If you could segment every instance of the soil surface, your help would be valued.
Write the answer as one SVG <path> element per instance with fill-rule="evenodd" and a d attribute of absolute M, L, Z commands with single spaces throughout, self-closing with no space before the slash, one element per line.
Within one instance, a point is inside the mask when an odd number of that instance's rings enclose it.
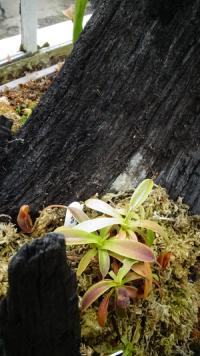
<path fill-rule="evenodd" d="M 0 115 L 3 115 L 13 120 L 13 132 L 15 133 L 26 121 L 30 115 L 31 115 L 32 111 L 39 101 L 41 97 L 47 90 L 50 85 L 54 79 L 57 73 L 49 77 L 45 77 L 34 81 L 30 81 L 25 84 L 20 84 L 17 88 L 13 89 L 7 89 L 0 93 Z M 58 63 L 58 70 L 62 64 Z"/>

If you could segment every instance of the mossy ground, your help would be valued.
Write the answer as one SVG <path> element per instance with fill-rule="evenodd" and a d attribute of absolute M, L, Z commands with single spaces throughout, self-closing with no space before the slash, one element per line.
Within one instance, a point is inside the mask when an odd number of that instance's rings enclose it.
<path fill-rule="evenodd" d="M 43 78 L 39 80 L 34 81 L 30 81 L 25 84 L 22 84 L 18 87 L 14 89 L 7 89 L 0 93 L 0 114 L 5 116 L 13 121 L 13 125 L 12 130 L 14 134 L 20 129 L 29 117 L 31 115 L 32 111 L 37 104 L 42 94 L 46 92 L 47 89 L 52 82 L 54 75 L 50 78 Z"/>
<path fill-rule="evenodd" d="M 152 267 L 155 279 L 152 292 L 146 300 L 140 300 L 132 305 L 126 310 L 115 310 L 111 303 L 106 326 L 102 329 L 98 324 L 96 314 L 99 302 L 98 301 L 81 316 L 82 332 L 82 355 L 108 355 L 117 350 L 123 349 L 125 356 L 138 355 L 136 356 L 181 355 L 189 356 L 193 354 L 192 348 L 200 349 L 200 331 L 198 321 L 198 310 L 200 306 L 199 296 L 200 292 L 200 266 L 199 262 L 200 256 L 200 216 L 191 216 L 188 212 L 188 207 L 182 203 L 181 198 L 176 202 L 170 201 L 164 188 L 156 187 L 144 204 L 141 213 L 145 218 L 154 219 L 165 228 L 167 234 L 166 238 L 156 236 L 153 247 L 156 256 L 163 252 L 172 252 L 174 257 L 166 269 L 161 270 L 155 262 Z M 57 226 L 62 225 L 64 217 L 64 209 L 44 209 L 35 224 L 33 233 L 29 235 L 18 233 L 15 226 L 10 223 L 0 223 L 0 297 L 4 296 L 8 287 L 7 276 L 7 267 L 9 260 L 23 244 L 28 242 L 37 237 L 43 236 L 46 232 L 53 231 Z M 99 279 L 98 266 L 94 261 L 78 281 L 78 292 L 80 300 L 86 290 Z M 103 199 L 116 206 L 125 206 L 130 198 L 131 192 L 121 195 L 108 194 Z M 79 261 L 86 248 L 70 248 L 67 253 L 72 268 L 76 269 Z"/>

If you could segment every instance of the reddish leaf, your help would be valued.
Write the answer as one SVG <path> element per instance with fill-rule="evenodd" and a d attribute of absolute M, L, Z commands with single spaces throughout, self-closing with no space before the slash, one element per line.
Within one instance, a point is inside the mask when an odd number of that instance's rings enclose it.
<path fill-rule="evenodd" d="M 103 280 L 90 287 L 83 297 L 81 306 L 81 310 L 84 311 L 96 300 L 108 290 L 116 285 L 113 281 L 108 279 L 109 280 Z"/>
<path fill-rule="evenodd" d="M 120 266 L 116 259 L 114 259 L 111 265 L 112 269 L 116 275 L 117 275 L 117 274 L 119 270 Z"/>
<path fill-rule="evenodd" d="M 134 231 L 129 230 L 128 233 L 128 235 L 129 239 L 134 241 L 138 241 L 137 235 L 136 235 Z"/>
<path fill-rule="evenodd" d="M 165 252 L 161 254 L 157 257 L 157 261 L 163 269 L 166 269 L 168 266 L 170 262 L 172 256 L 174 256 L 173 253 L 169 252 Z"/>
<path fill-rule="evenodd" d="M 144 283 L 144 293 L 143 298 L 146 298 L 149 294 L 152 288 L 152 280 L 153 282 L 151 267 L 150 263 L 146 262 L 142 263 L 139 263 L 135 264 L 132 266 L 132 270 L 144 278 L 145 278 Z"/>
<path fill-rule="evenodd" d="M 126 239 L 126 235 L 127 235 L 125 231 L 124 230 L 120 230 L 118 234 L 117 233 L 116 238 L 117 238 L 121 240 L 125 240 Z"/>
<path fill-rule="evenodd" d="M 146 275 L 144 287 L 144 298 L 148 298 L 147 297 L 150 293 L 152 289 L 152 282 L 153 280 L 151 267 L 150 263 L 146 262 L 144 262 L 145 272 L 146 270 Z"/>
<path fill-rule="evenodd" d="M 19 226 L 24 233 L 31 233 L 33 229 L 33 225 L 32 220 L 29 214 L 30 209 L 29 206 L 30 205 L 22 205 L 20 209 L 17 218 L 17 222 Z"/>
<path fill-rule="evenodd" d="M 144 262 L 138 262 L 140 263 L 133 264 L 132 268 L 131 269 L 136 273 L 142 277 L 145 278 L 147 277 L 146 272 L 146 271 L 145 267 Z"/>
<path fill-rule="evenodd" d="M 100 304 L 98 309 L 97 318 L 98 322 L 101 327 L 104 327 L 107 319 L 108 311 L 108 307 L 110 298 L 113 292 L 113 290 L 112 290 L 104 297 Z"/>
<path fill-rule="evenodd" d="M 120 240 L 115 238 L 111 238 L 111 239 L 105 241 L 103 247 L 105 249 L 125 257 L 136 260 L 149 262 L 153 262 L 154 260 L 154 255 L 152 250 L 147 246 L 139 242 L 131 240 Z"/>
<path fill-rule="evenodd" d="M 134 301 L 135 301 L 137 300 L 138 290 L 137 288 L 130 286 L 125 286 L 126 289 L 128 293 L 129 297 L 130 298 Z"/>

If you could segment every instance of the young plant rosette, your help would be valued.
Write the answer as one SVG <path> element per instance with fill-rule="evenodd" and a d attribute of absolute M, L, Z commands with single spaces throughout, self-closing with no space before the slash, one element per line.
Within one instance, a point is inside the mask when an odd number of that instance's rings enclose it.
<path fill-rule="evenodd" d="M 86 309 L 96 300 L 109 290 L 109 292 L 100 304 L 98 318 L 100 325 L 104 325 L 106 318 L 108 305 L 110 297 L 114 292 L 116 305 L 123 307 L 130 305 L 130 299 L 135 300 L 138 293 L 137 289 L 129 284 L 132 281 L 143 278 L 145 280 L 144 287 L 143 297 L 147 296 L 151 290 L 152 282 L 151 264 L 155 259 L 151 247 L 156 233 L 163 235 L 165 234 L 162 228 L 156 222 L 144 219 L 142 205 L 150 193 L 153 187 L 153 181 L 149 179 L 145 179 L 135 190 L 126 209 L 118 209 L 113 207 L 101 200 L 97 199 L 89 199 L 84 204 L 89 208 L 95 210 L 103 215 L 94 219 L 90 219 L 80 208 L 73 206 L 68 206 L 68 212 L 70 212 L 79 224 L 72 228 L 65 226 L 59 227 L 55 231 L 65 235 L 65 240 L 67 245 L 88 245 L 89 249 L 82 258 L 78 266 L 77 275 L 80 276 L 96 256 L 98 259 L 99 267 L 103 280 L 92 286 L 89 289 L 85 294 L 82 301 L 82 310 Z M 113 259 L 122 265 L 116 273 L 110 269 L 111 263 Z M 104 279 L 108 274 L 113 279 Z"/>

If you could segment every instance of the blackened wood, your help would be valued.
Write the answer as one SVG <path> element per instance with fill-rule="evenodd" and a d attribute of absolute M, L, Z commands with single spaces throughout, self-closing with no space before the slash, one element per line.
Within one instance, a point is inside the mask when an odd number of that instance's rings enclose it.
<path fill-rule="evenodd" d="M 79 313 L 76 292 L 76 279 L 74 274 L 67 263 L 64 239 L 59 234 L 49 234 L 41 239 L 37 239 L 21 248 L 17 254 L 12 259 L 9 266 L 9 290 L 6 299 L 1 303 L 0 314 L 0 339 L 3 339 L 6 349 L 6 356 L 79 356 L 80 334 L 80 326 Z"/>
<path fill-rule="evenodd" d="M 8 150 L 8 146 L 12 139 L 12 135 L 11 131 L 12 125 L 12 120 L 9 119 L 3 115 L 0 115 L 0 167 L 3 169 L 4 164 L 6 160 Z"/>
<path fill-rule="evenodd" d="M 22 204 L 30 204 L 34 213 L 43 206 L 54 203 L 67 203 L 73 200 L 86 198 L 97 191 L 101 193 L 107 189 L 118 175 L 122 172 L 133 155 L 139 154 L 141 165 L 137 166 L 133 172 L 143 169 L 146 175 L 156 177 L 158 181 L 167 187 L 172 197 L 183 196 L 190 205 L 194 212 L 200 212 L 200 148 L 199 144 L 200 116 L 200 0 L 162 0 L 105 0 L 97 9 L 60 73 L 48 91 L 19 135 L 20 141 L 13 142 L 10 148 L 7 162 L 0 179 L 0 212 L 14 215 Z"/>

